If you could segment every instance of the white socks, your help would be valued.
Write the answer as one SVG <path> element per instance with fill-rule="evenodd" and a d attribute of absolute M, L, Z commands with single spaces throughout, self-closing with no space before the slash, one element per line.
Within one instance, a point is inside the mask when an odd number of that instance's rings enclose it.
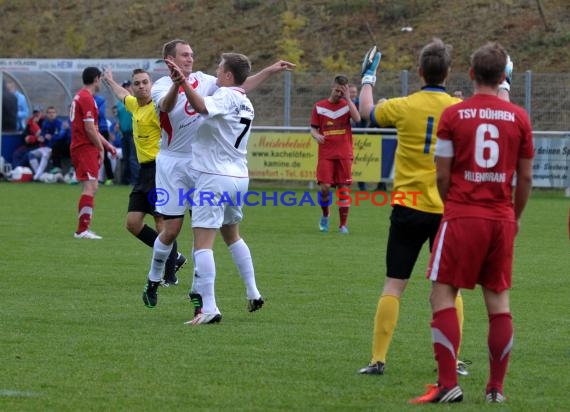
<path fill-rule="evenodd" d="M 195 273 L 193 283 L 193 290 L 201 295 L 203 305 L 202 312 L 211 314 L 214 313 L 219 313 L 216 303 L 214 286 L 216 274 L 215 264 L 213 250 L 209 249 L 200 249 L 194 251 L 195 265 Z"/>
<path fill-rule="evenodd" d="M 259 299 L 261 295 L 257 288 L 256 283 L 254 269 L 250 251 L 247 245 L 243 239 L 241 239 L 229 246 L 232 258 L 238 270 L 246 288 L 247 299 Z"/>
<path fill-rule="evenodd" d="M 166 261 L 172 249 L 173 244 L 167 245 L 161 242 L 159 236 L 156 237 L 153 248 L 153 253 L 150 270 L 148 276 L 149 280 L 156 282 L 160 282 L 162 278 Z"/>

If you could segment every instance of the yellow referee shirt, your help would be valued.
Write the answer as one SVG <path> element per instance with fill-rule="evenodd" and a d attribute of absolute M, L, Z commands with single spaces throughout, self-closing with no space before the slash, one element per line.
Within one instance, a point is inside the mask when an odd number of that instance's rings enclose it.
<path fill-rule="evenodd" d="M 126 96 L 124 104 L 127 110 L 132 114 L 133 122 L 133 133 L 137 156 L 139 163 L 147 163 L 155 160 L 160 147 L 161 131 L 159 120 L 152 100 L 147 104 L 142 107 L 138 105 L 137 99 L 133 96 Z"/>
<path fill-rule="evenodd" d="M 405 97 L 389 99 L 376 105 L 373 111 L 372 122 L 382 127 L 397 127 L 397 146 L 395 157 L 394 191 L 407 193 L 412 192 L 421 192 L 416 197 L 416 205 L 412 204 L 413 196 L 407 195 L 404 201 L 404 206 L 430 213 L 443 213 L 443 204 L 438 192 L 436 184 L 436 172 L 434 160 L 434 153 L 438 123 L 443 110 L 449 106 L 462 100 L 449 96 L 443 87 L 426 86 L 420 91 Z"/>

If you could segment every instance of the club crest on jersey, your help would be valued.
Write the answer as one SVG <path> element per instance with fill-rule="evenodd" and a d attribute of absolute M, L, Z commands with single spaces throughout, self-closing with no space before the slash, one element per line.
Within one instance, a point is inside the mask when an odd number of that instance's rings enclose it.
<path fill-rule="evenodd" d="M 184 109 L 186 113 L 190 116 L 197 114 L 197 113 L 192 107 L 189 102 L 186 102 Z M 197 88 L 199 83 L 198 79 L 194 79 L 194 80 L 190 85 L 193 89 Z M 183 87 L 179 87 L 179 94 L 183 94 L 185 93 Z"/>
<path fill-rule="evenodd" d="M 197 113 L 192 107 L 189 102 L 186 102 L 184 109 L 186 113 L 190 116 L 197 114 Z"/>

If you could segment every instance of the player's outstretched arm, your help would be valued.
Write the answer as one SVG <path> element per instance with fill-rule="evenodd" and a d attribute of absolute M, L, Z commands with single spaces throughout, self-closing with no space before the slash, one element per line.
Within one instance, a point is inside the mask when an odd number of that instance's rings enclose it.
<path fill-rule="evenodd" d="M 255 89 L 272 75 L 284 71 L 291 71 L 297 66 L 290 62 L 283 60 L 279 60 L 279 61 L 263 69 L 259 72 L 254 75 L 249 76 L 243 84 L 242 87 L 247 92 L 251 91 Z"/>
<path fill-rule="evenodd" d="M 112 73 L 111 69 L 108 68 L 103 71 L 103 79 L 105 83 L 109 88 L 115 97 L 120 101 L 124 102 L 125 98 L 130 95 L 129 91 L 124 88 L 120 85 L 115 82 Z"/>
<path fill-rule="evenodd" d="M 377 46 L 373 46 L 366 54 L 363 60 L 361 67 L 362 85 L 369 84 L 374 86 L 376 81 L 376 73 L 379 66 L 380 61 L 381 57 L 381 52 L 377 50 Z"/>
<path fill-rule="evenodd" d="M 502 99 L 506 101 L 510 101 L 510 88 L 512 80 L 513 69 L 514 67 L 513 62 L 509 56 L 507 56 L 507 63 L 505 69 L 505 80 L 499 85 L 498 96 Z"/>
<path fill-rule="evenodd" d="M 361 82 L 362 85 L 359 98 L 359 110 L 362 120 L 370 121 L 370 114 L 374 106 L 373 92 L 373 88 L 376 82 L 376 74 L 381 58 L 381 52 L 378 51 L 376 46 L 373 46 L 366 54 L 363 60 L 361 68 L 362 81 Z"/>

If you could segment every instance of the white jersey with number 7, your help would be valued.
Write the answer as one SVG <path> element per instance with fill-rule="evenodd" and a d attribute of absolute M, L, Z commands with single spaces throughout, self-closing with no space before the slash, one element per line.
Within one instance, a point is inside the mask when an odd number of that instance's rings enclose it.
<path fill-rule="evenodd" d="M 195 137 L 192 141 L 192 154 L 190 167 L 200 172 L 243 178 L 248 177 L 246 150 L 250 134 L 250 129 L 254 116 L 254 110 L 251 102 L 246 95 L 244 90 L 239 87 L 221 87 L 211 96 L 203 98 L 208 113 L 200 124 Z"/>

